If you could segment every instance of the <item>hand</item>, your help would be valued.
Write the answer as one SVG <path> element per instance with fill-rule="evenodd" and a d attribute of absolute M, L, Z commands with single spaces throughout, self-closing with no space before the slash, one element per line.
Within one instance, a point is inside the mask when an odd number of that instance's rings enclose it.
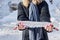
<path fill-rule="evenodd" d="M 25 28 L 25 27 L 21 21 L 13 30 L 18 30 L 16 29 L 20 30 L 24 30 Z"/>
<path fill-rule="evenodd" d="M 24 30 L 26 28 L 22 22 L 21 21 L 18 25 L 18 30 Z"/>
<path fill-rule="evenodd" d="M 53 31 L 53 24 L 49 24 L 44 27 L 46 30 L 46 31 L 51 32 Z"/>
<path fill-rule="evenodd" d="M 52 32 L 54 28 L 57 32 L 58 31 L 60 30 L 52 25 L 54 24 L 49 24 L 44 27 L 46 30 L 46 31 L 51 32 Z"/>

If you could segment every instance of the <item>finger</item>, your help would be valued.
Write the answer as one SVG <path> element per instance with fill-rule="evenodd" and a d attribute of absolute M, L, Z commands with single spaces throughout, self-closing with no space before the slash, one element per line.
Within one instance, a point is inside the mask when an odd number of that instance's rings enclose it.
<path fill-rule="evenodd" d="M 20 22 L 20 26 L 24 27 L 24 23 L 22 22 Z"/>
<path fill-rule="evenodd" d="M 51 31 L 53 31 L 53 27 L 51 26 L 48 27 L 49 31 L 53 32 Z"/>
<path fill-rule="evenodd" d="M 49 31 L 48 26 L 47 24 L 45 27 L 46 32 L 47 31 Z"/>
<path fill-rule="evenodd" d="M 46 31 L 50 32 L 51 30 L 50 24 L 48 26 L 47 24 L 45 28 L 46 30 Z"/>
<path fill-rule="evenodd" d="M 17 25 L 14 29 L 13 27 L 13 30 L 17 30 L 18 29 Z"/>
<path fill-rule="evenodd" d="M 49 31 L 53 31 L 53 24 L 50 24 L 49 27 Z"/>
<path fill-rule="evenodd" d="M 52 27 L 53 27 L 53 24 L 48 25 Z"/>
<path fill-rule="evenodd" d="M 46 29 L 47 29 L 48 25 L 47 25 L 43 28 Z"/>
<path fill-rule="evenodd" d="M 56 30 L 59 31 L 59 29 L 54 27 L 52 28 Z"/>

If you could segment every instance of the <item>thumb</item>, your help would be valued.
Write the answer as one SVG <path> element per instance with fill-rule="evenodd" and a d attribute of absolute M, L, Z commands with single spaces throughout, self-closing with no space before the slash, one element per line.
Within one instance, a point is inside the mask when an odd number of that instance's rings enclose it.
<path fill-rule="evenodd" d="M 59 31 L 59 29 L 54 27 L 53 29 L 56 29 L 54 30 Z"/>
<path fill-rule="evenodd" d="M 13 30 L 17 30 L 18 28 L 19 27 L 15 27 L 14 29 L 13 27 Z"/>

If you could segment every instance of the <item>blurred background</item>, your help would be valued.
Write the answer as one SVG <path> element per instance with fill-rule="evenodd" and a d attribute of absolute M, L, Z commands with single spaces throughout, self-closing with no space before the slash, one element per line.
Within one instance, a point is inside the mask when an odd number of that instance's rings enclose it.
<path fill-rule="evenodd" d="M 22 40 L 22 31 L 14 30 L 12 29 L 14 28 L 17 21 L 17 10 L 19 2 L 23 1 L 21 0 L 0 0 L 0 40 Z M 59 20 L 60 16 L 60 0 L 45 0 L 48 4 L 49 5 L 49 9 L 51 17 L 51 21 L 57 23 L 58 26 L 56 27 L 60 29 L 60 18 Z M 49 39 L 50 40 L 60 40 L 60 36 L 58 35 L 60 35 L 60 31 L 53 31 L 52 33 L 48 33 Z M 16 8 L 13 8 L 14 7 Z"/>

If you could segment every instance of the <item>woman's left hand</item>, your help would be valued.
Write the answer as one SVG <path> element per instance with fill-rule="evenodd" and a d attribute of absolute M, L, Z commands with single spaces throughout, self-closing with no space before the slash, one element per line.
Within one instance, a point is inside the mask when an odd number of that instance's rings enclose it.
<path fill-rule="evenodd" d="M 53 31 L 53 24 L 49 24 L 44 27 L 46 31 L 51 32 Z"/>

